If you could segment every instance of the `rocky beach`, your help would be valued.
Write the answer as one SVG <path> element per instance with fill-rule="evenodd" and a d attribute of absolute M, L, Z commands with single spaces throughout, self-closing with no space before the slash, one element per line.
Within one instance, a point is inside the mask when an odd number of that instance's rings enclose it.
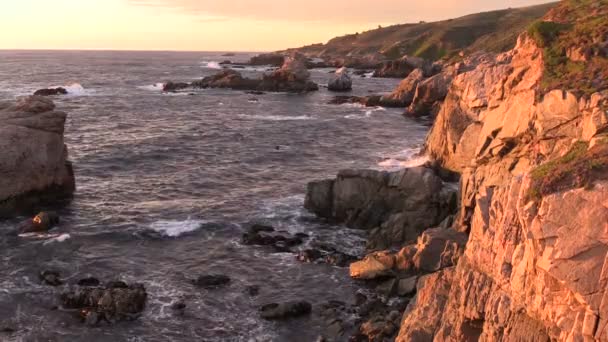
<path fill-rule="evenodd" d="M 435 38 L 423 48 L 381 37 L 387 29 L 333 39 L 329 43 L 259 55 L 243 53 L 207 54 L 185 53 L 87 52 L 79 56 L 0 52 L 2 71 L 13 70 L 18 77 L 0 80 L 0 147 L 0 245 L 3 274 L 0 284 L 0 340 L 15 341 L 433 341 L 608 341 L 608 298 L 605 275 L 608 243 L 608 1 L 564 0 L 559 3 L 473 15 L 445 22 L 412 24 Z M 456 40 L 453 27 L 479 27 L 472 42 Z M 487 21 L 510 25 L 519 31 L 504 33 L 504 25 L 488 28 Z M 69 61 L 51 74 L 40 73 L 61 60 Z M 417 31 L 408 25 L 391 28 L 411 36 Z M 87 73 L 84 66 L 97 68 L 98 73 Z M 66 75 L 80 83 L 70 85 Z"/>

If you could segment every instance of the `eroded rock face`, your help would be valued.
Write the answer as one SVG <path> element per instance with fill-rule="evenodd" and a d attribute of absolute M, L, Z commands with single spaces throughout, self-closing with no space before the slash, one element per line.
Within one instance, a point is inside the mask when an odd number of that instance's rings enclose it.
<path fill-rule="evenodd" d="M 343 67 L 343 68 L 338 69 L 328 83 L 328 89 L 331 91 L 348 91 L 352 90 L 352 79 L 347 69 Z"/>
<path fill-rule="evenodd" d="M 400 59 L 391 61 L 384 62 L 381 68 L 380 68 L 374 72 L 373 77 L 401 78 L 405 78 L 413 71 L 417 69 L 424 70 L 424 75 L 429 76 L 433 74 L 432 64 L 422 58 L 409 56 L 405 56 Z"/>
<path fill-rule="evenodd" d="M 418 167 L 395 172 L 383 172 L 371 170 L 345 170 L 340 172 L 335 180 L 313 182 L 308 185 L 305 207 L 312 212 L 331 221 L 343 223 L 351 227 L 370 231 L 368 247 L 372 249 L 382 249 L 393 245 L 416 240 L 419 234 L 426 228 L 436 226 L 455 210 L 457 205 L 455 189 L 444 185 L 442 181 L 433 170 L 425 167 Z"/>
<path fill-rule="evenodd" d="M 408 107 L 412 102 L 416 93 L 417 88 L 419 83 L 424 79 L 424 73 L 422 69 L 416 69 L 409 74 L 399 85 L 391 94 L 382 97 L 381 102 L 384 104 L 390 104 L 395 107 Z"/>
<path fill-rule="evenodd" d="M 445 269 L 424 278 L 418 284 L 418 300 L 412 303 L 404 315 L 398 341 L 435 341 L 502 340 L 565 341 L 608 340 L 608 312 L 605 271 L 608 252 L 608 183 L 604 180 L 590 182 L 586 188 L 562 188 L 557 192 L 538 196 L 533 177 L 542 177 L 538 166 L 567 154 L 578 140 L 606 143 L 601 138 L 608 127 L 608 93 L 604 92 L 581 98 L 558 89 L 542 95 L 538 90 L 543 73 L 543 51 L 524 34 L 513 51 L 483 61 L 474 69 L 457 74 L 427 141 L 427 152 L 445 167 L 462 173 L 461 188 L 461 210 L 455 224 L 456 230 L 469 233 L 467 245 L 455 268 Z M 606 165 L 594 165 L 603 169 Z"/>
<path fill-rule="evenodd" d="M 35 209 L 40 202 L 52 201 L 71 196 L 75 188 L 75 182 L 71 164 L 67 158 L 67 148 L 64 143 L 63 137 L 66 114 L 55 110 L 55 106 L 51 100 L 37 96 L 31 96 L 18 99 L 15 103 L 0 103 L 0 149 L 4 152 L 0 161 L 0 217 L 12 216 Z"/>
<path fill-rule="evenodd" d="M 270 53 L 266 54 L 262 54 L 252 57 L 247 64 L 257 66 L 263 65 L 280 66 L 284 64 L 285 58 L 282 54 Z"/>

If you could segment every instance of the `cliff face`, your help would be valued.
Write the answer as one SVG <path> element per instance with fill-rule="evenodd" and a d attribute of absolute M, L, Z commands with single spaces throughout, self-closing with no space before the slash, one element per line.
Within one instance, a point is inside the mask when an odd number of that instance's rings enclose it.
<path fill-rule="evenodd" d="M 57 199 L 71 195 L 75 187 L 71 164 L 67 160 L 67 150 L 63 137 L 66 114 L 55 110 L 55 106 L 51 100 L 34 96 L 19 99 L 14 103 L 0 103 L 0 149 L 2 153 L 0 160 L 0 217 L 12 216 L 31 209 L 41 201 Z"/>
<path fill-rule="evenodd" d="M 425 276 L 419 281 L 417 297 L 411 302 L 404 316 L 398 341 L 448 341 L 483 340 L 527 341 L 560 340 L 576 341 L 591 340 L 608 340 L 608 247 L 608 93 L 605 80 L 596 84 L 595 94 L 582 94 L 578 90 L 544 89 L 551 49 L 524 33 L 519 39 L 516 48 L 481 64 L 474 70 L 456 76 L 427 141 L 426 151 L 445 167 L 461 173 L 461 210 L 453 229 L 469 233 L 468 243 L 456 266 Z M 569 12 L 567 25 L 575 31 L 605 16 L 607 1 L 564 1 L 547 19 L 556 18 L 558 13 Z M 600 51 L 594 58 L 606 58 Z"/>

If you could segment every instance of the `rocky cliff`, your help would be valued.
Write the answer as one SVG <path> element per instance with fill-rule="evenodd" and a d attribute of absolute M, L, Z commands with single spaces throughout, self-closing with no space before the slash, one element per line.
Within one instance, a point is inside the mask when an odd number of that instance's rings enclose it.
<path fill-rule="evenodd" d="M 6 217 L 11 216 L 33 209 L 42 202 L 68 197 L 74 192 L 75 184 L 71 165 L 67 159 L 67 150 L 63 137 L 66 114 L 55 110 L 55 106 L 51 100 L 41 97 L 33 96 L 20 99 L 13 103 L 0 103 L 0 149 L 2 153 L 0 160 L 0 216 Z"/>
<path fill-rule="evenodd" d="M 608 340 L 608 164 L 608 81 L 598 78 L 608 55 L 603 48 L 607 42 L 605 19 L 608 15 L 608 1 L 564 1 L 535 28 L 520 37 L 514 49 L 482 63 L 473 70 L 456 76 L 427 141 L 426 151 L 445 167 L 461 173 L 461 208 L 453 229 L 469 234 L 468 242 L 456 265 L 422 277 L 418 284 L 418 293 L 404 314 L 398 341 L 547 341 L 552 340 L 569 341 Z M 577 70 L 595 70 L 585 75 L 592 87 L 586 89 L 569 86 L 568 78 L 574 83 Z M 587 51 L 587 59 L 582 61 L 569 51 Z"/>

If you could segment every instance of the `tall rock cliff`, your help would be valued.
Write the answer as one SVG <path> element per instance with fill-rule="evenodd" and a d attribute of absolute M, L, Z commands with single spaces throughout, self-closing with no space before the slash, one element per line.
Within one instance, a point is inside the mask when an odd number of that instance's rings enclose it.
<path fill-rule="evenodd" d="M 430 156 L 447 168 L 461 173 L 461 210 L 453 229 L 470 234 L 467 245 L 456 266 L 422 277 L 418 284 L 418 293 L 405 312 L 397 341 L 567 341 L 608 340 L 608 81 L 603 76 L 608 67 L 608 1 L 567 0 L 519 38 L 516 48 L 480 64 L 476 69 L 456 76 L 427 141 L 426 149 Z"/>
<path fill-rule="evenodd" d="M 41 97 L 33 96 L 19 99 L 14 103 L 0 103 L 0 148 L 2 152 L 0 160 L 0 217 L 9 217 L 35 208 L 41 202 L 67 197 L 73 193 L 75 185 L 71 164 L 67 161 L 67 148 L 64 143 L 64 126 L 67 114 L 55 110 L 55 106 L 51 100 Z"/>

